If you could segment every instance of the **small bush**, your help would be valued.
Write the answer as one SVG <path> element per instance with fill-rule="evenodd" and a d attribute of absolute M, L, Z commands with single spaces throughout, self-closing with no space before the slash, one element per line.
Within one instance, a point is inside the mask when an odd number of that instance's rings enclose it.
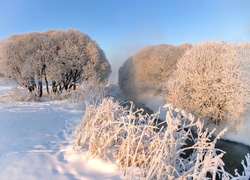
<path fill-rule="evenodd" d="M 16 87 L 15 86 L 12 90 L 11 97 L 13 100 L 18 101 L 24 102 L 37 101 L 39 100 L 39 98 L 35 92 L 29 92 L 25 89 L 26 90 L 19 89 Z"/>
<path fill-rule="evenodd" d="M 85 112 L 85 115 L 83 116 L 82 123 L 77 129 L 75 133 L 77 137 L 77 144 L 85 148 L 85 147 L 89 148 L 90 153 L 93 155 L 103 156 L 105 157 L 107 153 L 108 147 L 112 146 L 114 142 L 116 131 L 115 133 L 114 126 L 111 124 L 116 122 L 114 120 L 119 118 L 120 114 L 122 114 L 122 107 L 117 103 L 113 103 L 112 99 L 104 99 L 100 105 L 94 104 L 87 105 Z"/>
<path fill-rule="evenodd" d="M 84 110 L 86 109 L 86 106 L 91 105 L 97 106 L 102 102 L 103 98 L 109 97 L 113 97 L 118 100 L 118 98 L 121 98 L 121 94 L 120 90 L 118 86 L 114 84 L 106 84 L 98 85 L 91 83 L 85 83 L 76 90 L 77 91 L 72 91 L 70 95 L 70 96 L 73 101 L 78 102 L 81 109 Z"/>
<path fill-rule="evenodd" d="M 76 91 L 64 91 L 60 93 L 50 93 L 49 95 L 49 99 L 52 100 L 61 100 L 73 98 L 71 97 L 76 93 L 78 92 Z"/>

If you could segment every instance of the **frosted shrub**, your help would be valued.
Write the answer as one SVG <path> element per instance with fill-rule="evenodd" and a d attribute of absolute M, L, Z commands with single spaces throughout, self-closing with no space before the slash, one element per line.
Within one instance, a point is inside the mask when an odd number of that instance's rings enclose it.
<path fill-rule="evenodd" d="M 249 80 L 247 75 L 249 72 L 249 62 L 241 59 L 235 45 L 231 43 L 215 42 L 205 42 L 195 46 L 184 54 L 177 65 L 177 69 L 166 85 L 166 102 L 174 103 L 174 106 L 190 110 L 203 119 L 217 123 L 222 121 L 232 123 L 230 124 L 235 124 L 241 112 L 243 112 L 249 102 Z"/>
<path fill-rule="evenodd" d="M 119 122 L 121 129 L 118 129 L 118 137 L 117 135 L 118 140 L 113 152 L 113 156 L 115 157 L 117 163 L 120 167 L 124 169 L 124 174 L 127 174 L 129 170 L 128 168 L 132 166 L 130 174 L 133 176 L 133 167 L 140 167 L 143 169 L 149 165 L 151 160 L 150 152 L 153 150 L 152 142 L 153 138 L 156 134 L 155 130 L 154 121 L 156 119 L 156 115 L 150 116 L 148 114 L 142 115 L 143 110 L 138 110 L 134 112 L 130 109 L 124 114 L 128 114 L 120 118 Z"/>
<path fill-rule="evenodd" d="M 105 152 L 108 147 L 112 146 L 114 151 L 114 156 L 116 157 L 118 164 L 122 167 L 126 166 L 133 164 L 131 158 L 127 154 L 127 150 L 131 156 L 136 149 L 138 139 L 147 125 L 149 127 L 152 129 L 151 134 L 155 128 L 153 125 L 153 118 L 149 116 L 148 117 L 146 120 L 143 115 L 139 114 L 139 116 L 137 115 L 141 110 L 134 112 L 131 110 L 132 106 L 129 102 L 129 107 L 127 106 L 123 107 L 120 103 L 112 101 L 114 100 L 110 98 L 108 99 L 103 99 L 99 105 L 88 105 L 82 120 L 82 124 L 78 127 L 75 133 L 77 136 L 78 145 L 85 146 L 89 148 L 91 154 L 101 156 L 105 155 L 101 152 Z M 133 161 L 140 161 L 137 157 Z M 146 142 L 145 139 L 139 142 Z M 150 125 L 145 121 L 150 121 Z M 124 161 L 127 157 L 128 159 Z M 145 124 L 145 127 L 142 125 Z M 139 162 L 136 163 L 140 164 Z"/>
<path fill-rule="evenodd" d="M 246 161 L 246 165 L 242 159 L 242 162 L 241 163 L 243 167 L 244 171 L 243 173 L 242 171 L 242 175 L 239 174 L 237 170 L 235 170 L 236 177 L 232 177 L 233 180 L 245 180 L 250 179 L 250 154 L 247 154 L 245 157 Z"/>
<path fill-rule="evenodd" d="M 102 157 L 106 156 L 108 148 L 115 144 L 114 142 L 116 135 L 114 122 L 121 116 L 123 112 L 122 107 L 118 103 L 114 103 L 112 99 L 103 99 L 102 103 L 99 106 L 95 104 L 88 105 L 86 108 L 85 113 L 82 120 L 82 125 L 78 126 L 75 132 L 77 139 L 78 145 L 85 147 L 87 147 L 92 155 L 97 155 Z"/>
<path fill-rule="evenodd" d="M 124 175 L 131 179 L 143 177 L 146 179 L 204 179 L 209 178 L 231 179 L 235 177 L 224 170 L 224 164 L 221 158 L 224 153 L 222 150 L 215 148 L 216 141 L 222 136 L 226 129 L 221 132 L 214 140 L 210 140 L 213 132 L 208 132 L 208 130 L 204 130 L 203 122 L 199 120 L 195 120 L 194 116 L 179 109 L 174 109 L 169 105 L 165 107 L 168 108 L 165 123 L 168 125 L 158 130 L 159 124 L 155 124 L 159 114 L 151 114 L 153 115 L 143 114 L 143 110 L 133 110 L 133 104 L 126 106 L 107 98 L 102 100 L 99 105 L 88 105 L 81 124 L 77 128 L 75 132 L 78 146 L 88 150 L 90 155 L 108 158 L 113 157 L 116 161 L 117 165 L 124 170 Z M 242 175 L 236 174 L 237 177 L 249 178 L 249 155 L 246 157 L 248 165 L 243 165 L 245 171 Z M 187 145 L 187 141 L 192 142 L 191 145 Z M 193 150 L 189 154 L 188 150 Z"/>
<path fill-rule="evenodd" d="M 188 114 L 182 110 L 176 109 L 175 110 L 168 106 L 169 110 L 166 115 L 167 128 L 163 131 L 157 136 L 153 139 L 154 149 L 151 153 L 152 155 L 150 164 L 146 170 L 147 174 L 147 179 L 153 179 L 151 178 L 162 179 L 204 179 L 209 176 L 215 177 L 221 173 L 225 176 L 228 174 L 224 172 L 223 165 L 223 161 L 220 159 L 223 155 L 223 151 L 219 156 L 218 153 L 219 150 L 215 148 L 216 139 L 213 141 L 210 140 L 211 134 L 203 130 L 203 123 L 200 121 L 195 121 L 194 117 L 190 114 Z M 186 142 L 191 141 L 194 145 L 185 148 Z M 192 149 L 194 153 L 188 154 L 190 155 L 186 154 L 186 150 Z M 224 131 L 216 137 L 218 138 L 223 135 Z M 195 139 L 193 135 L 197 133 L 197 137 Z M 185 158 L 182 156 L 184 155 L 188 156 Z M 191 131 L 192 128 L 194 132 Z"/>
<path fill-rule="evenodd" d="M 78 102 L 79 105 L 81 109 L 85 110 L 86 108 L 86 106 L 91 105 L 97 106 L 102 102 L 103 98 L 108 97 L 113 97 L 114 94 L 113 93 L 110 88 L 111 85 L 107 84 L 98 85 L 91 83 L 83 83 L 76 91 L 72 92 L 71 97 L 74 100 L 72 101 Z"/>
<path fill-rule="evenodd" d="M 37 95 L 38 94 L 33 93 L 35 92 L 29 92 L 25 90 L 27 89 L 23 90 L 19 89 L 16 87 L 15 86 L 12 90 L 11 97 L 13 100 L 18 101 L 25 102 L 34 101 L 38 101 L 39 99 Z"/>
<path fill-rule="evenodd" d="M 73 96 L 72 95 L 76 93 L 76 91 L 64 91 L 61 93 L 53 93 L 49 94 L 49 99 L 52 100 L 58 100 L 69 99 Z"/>
<path fill-rule="evenodd" d="M 77 90 L 73 91 L 70 92 L 70 97 L 73 101 L 78 103 L 80 109 L 85 110 L 87 105 L 93 105 L 97 106 L 102 102 L 103 98 L 106 98 L 111 97 L 115 100 L 120 101 L 122 98 L 121 92 L 117 84 L 103 84 L 97 85 L 94 83 L 82 83 L 82 84 Z"/>

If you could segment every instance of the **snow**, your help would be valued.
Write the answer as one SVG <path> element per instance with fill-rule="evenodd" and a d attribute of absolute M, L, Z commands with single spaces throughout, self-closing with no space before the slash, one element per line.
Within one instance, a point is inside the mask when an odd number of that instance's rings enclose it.
<path fill-rule="evenodd" d="M 0 163 L 0 179 L 30 179 L 84 179 L 88 180 L 93 179 L 123 179 L 122 174 L 113 163 L 94 158 L 87 158 L 85 153 L 74 150 L 75 140 L 71 137 L 76 125 L 80 123 L 83 112 L 77 105 L 69 100 L 55 101 L 31 102 L 16 102 L 12 101 L 7 94 L 11 91 L 13 85 L 0 83 Z"/>

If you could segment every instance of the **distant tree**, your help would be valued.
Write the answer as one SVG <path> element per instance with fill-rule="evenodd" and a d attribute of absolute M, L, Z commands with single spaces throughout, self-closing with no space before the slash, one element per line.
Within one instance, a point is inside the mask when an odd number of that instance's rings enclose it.
<path fill-rule="evenodd" d="M 177 69 L 167 83 L 166 87 L 167 93 L 166 98 L 166 102 L 171 103 L 177 107 L 193 111 L 201 118 L 207 120 L 217 123 L 224 121 L 235 124 L 240 114 L 246 107 L 250 100 L 249 93 L 249 76 L 247 75 L 249 72 L 249 50 L 247 55 L 242 49 L 242 48 L 231 43 L 215 42 L 205 42 L 195 46 L 184 54 L 177 64 Z"/>
<path fill-rule="evenodd" d="M 1 47 L 0 51 L 1 61 L 1 71 L 5 77 L 9 77 L 15 79 L 17 83 L 25 87 L 27 87 L 30 92 L 34 91 L 36 87 L 39 89 L 38 96 L 42 97 L 42 77 L 45 76 L 46 82 L 46 64 L 50 59 L 53 47 L 51 41 L 47 36 L 40 33 L 33 32 L 26 34 L 18 35 L 14 35 L 3 41 Z"/>
<path fill-rule="evenodd" d="M 48 84 L 46 69 L 47 69 L 47 64 L 52 61 L 52 56 L 55 52 L 54 49 L 53 42 L 50 38 L 43 34 L 35 32 L 34 32 L 27 34 L 25 38 L 27 47 L 28 47 L 27 51 L 26 66 L 25 70 L 33 70 L 35 75 L 33 79 L 36 79 L 38 83 L 38 93 L 41 98 L 42 94 L 42 87 L 43 77 L 46 84 L 47 93 L 49 93 L 49 89 Z"/>
<path fill-rule="evenodd" d="M 104 53 L 97 43 L 91 39 L 88 35 L 72 29 L 65 31 L 57 31 L 59 30 L 48 31 L 43 34 L 45 34 L 52 38 L 56 46 L 56 52 L 53 57 L 53 61 L 49 64 L 48 69 L 50 77 L 53 82 L 53 86 L 54 91 L 57 91 L 57 88 L 67 90 L 73 87 L 76 88 L 76 83 L 84 81 L 91 80 L 97 82 L 102 82 L 107 79 L 111 72 L 111 68 L 109 63 L 106 58 Z M 98 76 L 100 73 L 101 77 Z"/>
<path fill-rule="evenodd" d="M 192 47 L 192 44 L 186 43 L 179 46 L 175 46 L 164 44 L 153 46 L 146 47 L 139 51 L 134 55 L 124 62 L 123 66 L 119 70 L 119 85 L 124 93 L 128 96 L 134 96 L 133 99 L 135 99 L 137 95 L 146 90 L 161 91 L 163 85 L 168 78 L 173 72 L 176 68 L 176 63 L 178 60 L 186 50 Z"/>
<path fill-rule="evenodd" d="M 0 42 L 0 60 L 1 64 L 0 71 L 5 77 L 9 77 L 14 79 L 21 85 L 28 88 L 31 92 L 38 88 L 38 95 L 42 97 L 42 87 L 43 77 L 46 84 L 47 92 L 49 93 L 48 81 L 51 81 L 53 87 L 53 91 L 57 93 L 59 88 L 61 93 L 63 89 L 67 90 L 73 87 L 75 90 L 76 83 L 89 80 L 99 83 L 105 81 L 108 77 L 111 71 L 110 65 L 103 52 L 96 42 L 91 39 L 88 35 L 72 29 L 67 30 L 67 31 L 53 30 L 42 33 L 35 32 L 18 35 L 14 35 Z"/>

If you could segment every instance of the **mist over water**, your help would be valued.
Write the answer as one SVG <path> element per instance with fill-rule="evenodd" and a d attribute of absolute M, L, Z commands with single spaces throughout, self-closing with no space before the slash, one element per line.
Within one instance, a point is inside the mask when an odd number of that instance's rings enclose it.
<path fill-rule="evenodd" d="M 142 43 L 143 44 L 126 45 L 122 45 L 115 47 L 113 47 L 108 50 L 107 51 L 106 55 L 112 68 L 112 72 L 109 78 L 109 82 L 117 84 L 118 82 L 118 73 L 119 69 L 127 59 L 137 52 L 139 50 L 147 45 Z"/>

